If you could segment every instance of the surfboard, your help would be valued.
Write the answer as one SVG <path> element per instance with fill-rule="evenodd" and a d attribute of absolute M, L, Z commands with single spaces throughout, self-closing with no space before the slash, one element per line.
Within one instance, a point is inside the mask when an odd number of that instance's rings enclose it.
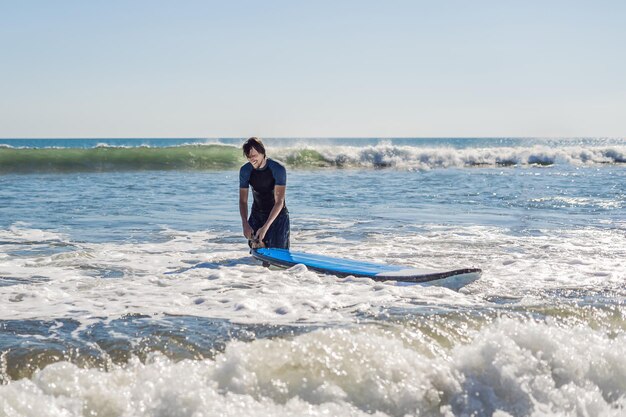
<path fill-rule="evenodd" d="M 440 270 L 418 269 L 400 265 L 382 264 L 333 257 L 273 248 L 252 249 L 250 253 L 254 258 L 278 267 L 287 268 L 300 264 L 305 265 L 308 269 L 327 274 L 343 277 L 351 276 L 368 278 L 378 281 L 394 281 L 427 285 L 441 285 L 449 288 L 458 289 L 478 279 L 482 272 L 479 268 L 468 268 L 448 270 Z"/>

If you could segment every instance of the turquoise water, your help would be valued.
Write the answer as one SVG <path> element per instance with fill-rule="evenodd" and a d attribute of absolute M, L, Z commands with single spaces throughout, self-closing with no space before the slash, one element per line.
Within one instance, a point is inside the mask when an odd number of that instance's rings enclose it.
<path fill-rule="evenodd" d="M 481 267 L 482 278 L 457 292 L 441 287 L 401 286 L 362 279 L 324 276 L 300 267 L 285 271 L 264 269 L 248 255 L 236 205 L 240 139 L 42 140 L 0 140 L 0 153 L 20 151 L 20 161 L 0 165 L 0 414 L 13 415 L 417 415 L 622 415 L 626 401 L 626 289 L 626 141 L 619 139 L 490 139 L 268 139 L 268 154 L 288 163 L 287 203 L 292 218 L 292 247 L 296 250 L 425 268 Z M 84 153 L 105 150 L 106 165 L 100 156 L 76 168 Z"/>

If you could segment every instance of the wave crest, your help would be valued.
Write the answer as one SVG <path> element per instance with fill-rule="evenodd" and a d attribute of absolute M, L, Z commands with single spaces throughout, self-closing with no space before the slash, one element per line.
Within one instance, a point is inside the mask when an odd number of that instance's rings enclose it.
<path fill-rule="evenodd" d="M 459 168 L 483 166 L 490 167 L 522 166 L 575 165 L 606 164 L 626 163 L 626 147 L 619 146 L 607 147 L 585 147 L 577 146 L 558 148 L 552 148 L 545 146 L 518 147 L 478 148 L 455 149 L 451 147 L 441 148 L 421 148 L 406 146 L 394 146 L 387 143 L 374 146 L 360 147 L 340 147 L 336 146 L 300 149 L 285 149 L 279 150 L 280 157 L 287 162 L 306 160 L 310 166 L 391 168 L 425 170 L 439 168 Z"/>
<path fill-rule="evenodd" d="M 549 147 L 543 144 L 525 147 L 494 147 L 472 148 L 434 147 L 429 148 L 393 145 L 389 141 L 370 146 L 319 146 L 277 147 L 269 149 L 269 155 L 293 168 L 389 168 L 415 170 L 480 167 L 618 164 L 626 163 L 626 145 Z M 163 147 L 115 147 L 101 144 L 94 148 L 22 148 L 0 147 L 0 173 L 55 172 L 83 172 L 144 170 L 193 170 L 236 169 L 245 161 L 238 146 L 212 144 Z"/>

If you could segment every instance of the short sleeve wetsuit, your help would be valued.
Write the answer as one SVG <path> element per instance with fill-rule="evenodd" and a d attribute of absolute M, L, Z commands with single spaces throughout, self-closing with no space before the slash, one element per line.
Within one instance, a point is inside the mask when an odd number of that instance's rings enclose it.
<path fill-rule="evenodd" d="M 247 188 L 252 187 L 253 201 L 251 212 L 248 222 L 255 232 L 265 224 L 275 203 L 274 192 L 274 186 L 286 186 L 287 175 L 285 167 L 280 163 L 269 158 L 267 158 L 265 167 L 261 169 L 255 169 L 249 161 L 241 167 L 239 175 L 240 183 L 240 188 Z M 285 205 L 268 230 L 264 239 L 264 243 L 268 247 L 289 249 L 289 236 L 290 232 L 289 215 L 286 205 Z"/>

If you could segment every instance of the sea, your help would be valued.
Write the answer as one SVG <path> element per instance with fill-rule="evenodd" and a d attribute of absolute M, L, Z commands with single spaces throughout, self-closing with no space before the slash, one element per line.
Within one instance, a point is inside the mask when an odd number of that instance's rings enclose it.
<path fill-rule="evenodd" d="M 459 289 L 325 275 L 297 265 L 289 269 L 266 268 L 250 256 L 238 209 L 238 170 L 245 161 L 240 148 L 244 138 L 102 139 L 0 139 L 0 416 L 399 416 L 578 416 L 626 416 L 626 138 L 265 138 L 268 156 L 285 164 L 288 173 L 286 199 L 291 218 L 291 250 L 367 261 L 431 269 L 481 268 L 481 278 Z"/>

